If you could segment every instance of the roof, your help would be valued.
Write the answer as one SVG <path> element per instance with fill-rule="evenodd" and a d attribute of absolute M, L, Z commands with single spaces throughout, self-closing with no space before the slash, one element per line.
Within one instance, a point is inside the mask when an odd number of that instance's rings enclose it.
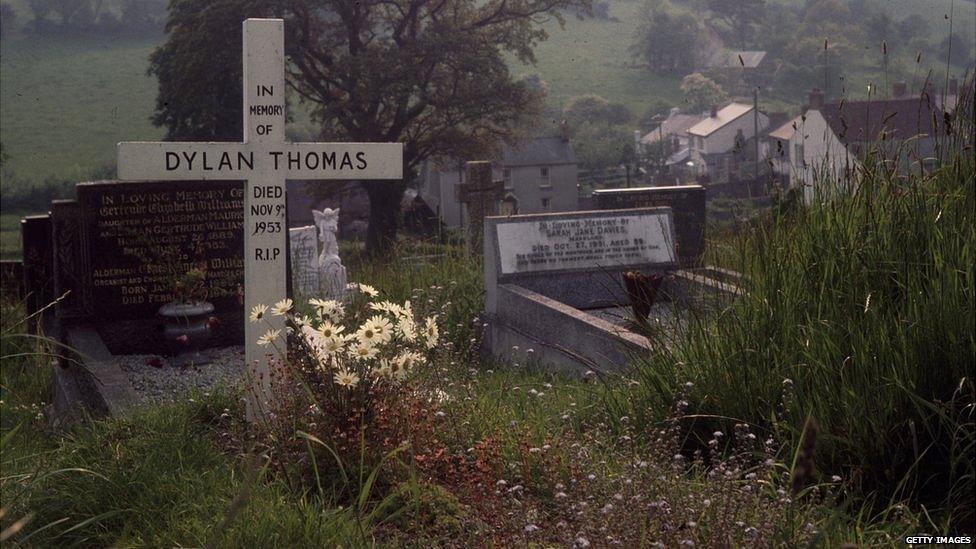
<path fill-rule="evenodd" d="M 686 162 L 690 157 L 690 150 L 687 146 L 669 156 L 666 161 L 666 165 L 673 165 Z"/>
<path fill-rule="evenodd" d="M 643 144 L 650 144 L 672 135 L 685 136 L 690 128 L 701 121 L 706 117 L 700 115 L 680 114 L 673 114 L 662 122 L 660 128 L 652 131 L 643 136 L 640 141 Z"/>
<path fill-rule="evenodd" d="M 558 137 L 541 137 L 519 142 L 514 147 L 505 145 L 502 152 L 502 164 L 507 167 L 542 165 L 573 164 L 578 162 L 575 154 L 570 143 Z"/>
<path fill-rule="evenodd" d="M 802 120 L 802 115 L 799 115 L 788 121 L 769 133 L 769 137 L 781 141 L 787 141 L 791 139 Z"/>
<path fill-rule="evenodd" d="M 932 135 L 938 132 L 942 126 L 943 114 L 934 102 L 925 97 L 912 97 L 900 99 L 825 103 L 819 110 L 835 135 L 844 143 L 874 141 L 884 132 L 887 139 L 903 140 L 918 135 Z"/>
<path fill-rule="evenodd" d="M 689 134 L 705 137 L 751 111 L 752 105 L 737 103 L 731 103 L 717 111 L 716 115 L 705 118 L 700 122 L 693 126 L 688 131 Z"/>
<path fill-rule="evenodd" d="M 712 58 L 709 63 L 709 67 L 716 68 L 755 68 L 759 66 L 766 56 L 766 51 L 746 51 L 731 51 L 719 53 Z"/>

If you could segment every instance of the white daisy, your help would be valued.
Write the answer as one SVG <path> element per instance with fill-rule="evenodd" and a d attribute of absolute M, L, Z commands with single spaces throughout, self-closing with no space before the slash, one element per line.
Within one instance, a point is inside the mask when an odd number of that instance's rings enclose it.
<path fill-rule="evenodd" d="M 341 325 L 337 325 L 327 321 L 320 326 L 319 325 L 318 331 L 323 337 L 328 339 L 337 337 L 341 335 L 345 328 Z"/>
<path fill-rule="evenodd" d="M 275 342 L 281 335 L 281 330 L 277 329 L 270 329 L 257 339 L 257 345 L 265 346 L 269 345 Z"/>
<path fill-rule="evenodd" d="M 359 383 L 360 379 L 356 373 L 345 370 L 340 370 L 335 374 L 334 379 L 337 385 L 351 388 L 355 386 Z"/>
<path fill-rule="evenodd" d="M 376 346 L 359 341 L 349 349 L 351 355 L 358 360 L 365 361 L 374 358 L 378 353 Z"/>
<path fill-rule="evenodd" d="M 364 284 L 360 283 L 358 286 L 360 291 L 366 295 L 370 297 L 376 297 L 380 294 L 375 288 L 369 285 Z"/>
<path fill-rule="evenodd" d="M 274 315 L 279 316 L 285 316 L 291 309 L 293 305 L 293 301 L 287 298 L 282 300 L 281 300 L 274 305 L 271 310 Z"/>
<path fill-rule="evenodd" d="M 396 326 L 397 334 L 401 336 L 404 340 L 412 342 L 416 340 L 417 336 L 417 327 L 413 319 L 409 317 L 401 318 Z"/>
<path fill-rule="evenodd" d="M 250 314 L 249 319 L 251 323 L 255 323 L 263 319 L 268 309 L 267 305 L 259 304 L 253 307 Z"/>
<path fill-rule="evenodd" d="M 439 330 L 436 321 L 436 317 L 427 317 L 424 331 L 426 347 L 430 350 L 436 346 L 439 336 Z"/>

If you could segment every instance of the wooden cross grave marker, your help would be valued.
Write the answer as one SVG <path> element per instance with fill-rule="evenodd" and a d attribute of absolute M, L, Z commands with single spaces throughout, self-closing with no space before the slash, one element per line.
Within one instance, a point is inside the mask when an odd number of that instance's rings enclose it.
<path fill-rule="evenodd" d="M 273 305 L 286 297 L 286 250 L 288 234 L 285 203 L 286 179 L 401 180 L 403 145 L 399 143 L 292 143 L 285 141 L 284 22 L 280 19 L 247 19 L 243 23 L 244 142 L 123 142 L 118 144 L 118 175 L 122 180 L 246 180 L 244 228 L 245 232 L 245 318 L 256 304 Z M 268 328 L 267 323 L 247 323 L 245 330 L 245 354 L 249 376 L 253 384 L 248 401 L 248 419 L 256 418 L 270 395 L 270 358 L 265 349 L 257 345 L 257 340 Z M 282 328 L 283 318 L 267 317 L 276 328 Z M 281 337 L 276 348 L 283 349 Z"/>

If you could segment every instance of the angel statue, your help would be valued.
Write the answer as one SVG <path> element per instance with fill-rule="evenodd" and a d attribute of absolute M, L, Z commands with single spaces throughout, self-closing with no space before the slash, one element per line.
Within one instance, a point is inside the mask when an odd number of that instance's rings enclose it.
<path fill-rule="evenodd" d="M 344 297 L 347 284 L 347 277 L 346 270 L 340 260 L 336 233 L 338 229 L 339 208 L 333 209 L 325 208 L 321 211 L 313 210 L 314 221 L 318 231 L 319 240 L 322 244 L 322 250 L 318 258 L 319 274 L 319 285 L 320 291 L 326 298 L 340 300 Z"/>

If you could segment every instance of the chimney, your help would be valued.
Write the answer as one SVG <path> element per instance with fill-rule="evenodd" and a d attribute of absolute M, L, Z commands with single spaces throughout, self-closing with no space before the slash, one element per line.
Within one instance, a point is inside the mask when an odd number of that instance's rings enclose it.
<path fill-rule="evenodd" d="M 823 107 L 825 99 L 823 91 L 818 88 L 813 88 L 809 95 L 809 108 L 812 110 L 819 110 Z"/>
<path fill-rule="evenodd" d="M 713 105 L 710 110 L 710 116 L 713 117 L 717 117 L 717 106 Z"/>
<path fill-rule="evenodd" d="M 566 120 L 561 120 L 559 128 L 560 133 L 560 137 L 563 142 L 569 142 L 569 133 L 568 124 Z"/>
<path fill-rule="evenodd" d="M 954 77 L 949 79 L 948 84 L 948 91 L 947 95 L 954 96 L 958 95 L 958 79 Z"/>
<path fill-rule="evenodd" d="M 906 96 L 907 92 L 907 83 L 904 81 L 898 81 L 893 83 L 892 88 L 892 98 L 897 99 Z"/>

